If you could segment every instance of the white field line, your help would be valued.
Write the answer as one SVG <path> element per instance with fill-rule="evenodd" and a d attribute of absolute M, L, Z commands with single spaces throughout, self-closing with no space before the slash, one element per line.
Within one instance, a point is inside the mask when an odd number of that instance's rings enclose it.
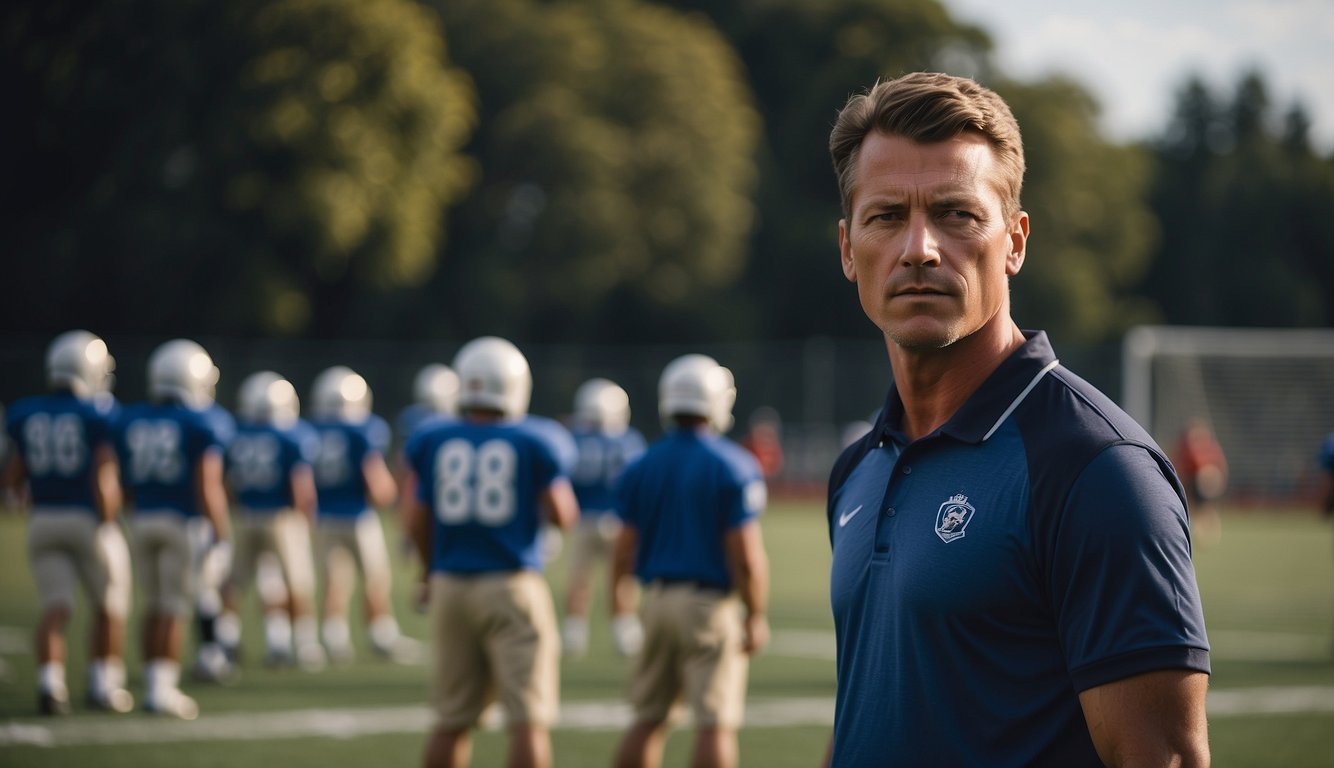
<path fill-rule="evenodd" d="M 407 733 L 426 734 L 433 718 L 427 706 L 373 708 L 311 709 L 279 712 L 207 714 L 192 723 L 135 716 L 91 719 L 43 720 L 30 719 L 0 723 L 0 747 L 27 745 L 50 747 L 93 745 L 153 744 L 175 742 L 250 740 L 268 740 L 305 737 L 350 738 L 382 734 Z M 1207 708 L 1211 719 L 1264 715 L 1334 713 L 1334 687 L 1284 687 L 1210 691 Z M 832 725 L 834 704 L 832 696 L 782 699 L 755 699 L 747 703 L 746 727 L 750 729 Z M 557 730 L 621 731 L 630 723 L 630 711 L 623 703 L 611 701 L 564 702 Z M 485 728 L 501 727 L 498 718 L 488 718 Z"/>

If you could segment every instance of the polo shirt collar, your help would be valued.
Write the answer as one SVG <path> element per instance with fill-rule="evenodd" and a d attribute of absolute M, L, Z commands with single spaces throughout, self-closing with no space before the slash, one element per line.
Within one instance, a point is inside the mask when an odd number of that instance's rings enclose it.
<path fill-rule="evenodd" d="M 1059 365 L 1045 331 L 1023 331 L 1026 342 L 1000 365 L 944 425 L 932 434 L 944 434 L 969 443 L 980 443 L 989 437 L 1019 405 L 1042 378 Z M 877 418 L 875 429 L 882 441 L 889 440 L 905 445 L 910 442 L 901 429 L 904 411 L 896 383 L 892 383 L 885 404 Z"/>

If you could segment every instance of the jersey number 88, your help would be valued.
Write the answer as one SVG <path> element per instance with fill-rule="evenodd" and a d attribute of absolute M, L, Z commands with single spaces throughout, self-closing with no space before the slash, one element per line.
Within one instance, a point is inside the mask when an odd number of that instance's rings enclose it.
<path fill-rule="evenodd" d="M 472 521 L 489 526 L 502 526 L 513 518 L 515 510 L 515 480 L 517 457 L 513 446 L 504 440 L 490 440 L 475 447 L 467 440 L 457 438 L 445 442 L 436 453 L 435 508 L 437 517 L 443 524 L 458 525 Z"/>

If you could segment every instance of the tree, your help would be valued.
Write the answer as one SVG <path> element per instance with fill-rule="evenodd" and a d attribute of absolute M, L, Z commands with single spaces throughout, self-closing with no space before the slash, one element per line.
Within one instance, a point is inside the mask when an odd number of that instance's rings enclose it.
<path fill-rule="evenodd" d="M 31 116 L 17 140 L 32 148 L 6 182 L 5 197 L 23 202 L 13 250 L 22 255 L 13 278 L 28 288 L 0 310 L 11 319 L 51 330 L 77 324 L 108 331 L 344 334 L 352 330 L 363 288 L 410 284 L 428 275 L 443 235 L 441 214 L 469 188 L 474 168 L 458 151 L 476 121 L 469 84 L 461 72 L 448 66 L 438 23 L 410 0 L 293 0 L 228 2 L 137 0 L 92 6 L 56 0 L 7 5 L 1 22 L 10 70 L 19 72 L 18 113 Z"/>
<path fill-rule="evenodd" d="M 452 0 L 435 4 L 456 46 L 455 57 L 476 79 L 483 121 L 471 147 L 483 172 L 478 192 L 452 216 L 455 237 L 436 285 L 448 298 L 453 326 L 472 332 L 505 332 L 536 340 L 645 340 L 723 330 L 709 298 L 738 280 L 753 219 L 754 147 L 760 125 L 738 61 L 711 23 L 650 4 L 620 0 L 583 4 L 504 0 Z"/>
<path fill-rule="evenodd" d="M 1334 205 L 1334 164 L 1313 154 L 1307 131 L 1309 124 L 1300 105 L 1288 110 L 1285 121 L 1275 119 L 1264 78 L 1256 71 L 1240 77 L 1230 98 L 1216 95 L 1197 77 L 1189 79 L 1178 93 L 1172 121 L 1152 147 L 1158 163 L 1150 201 L 1162 225 L 1162 241 L 1142 290 L 1156 301 L 1168 323 L 1276 327 L 1330 324 L 1334 319 L 1334 268 L 1328 255 L 1334 251 L 1334 230 L 1327 213 Z"/>

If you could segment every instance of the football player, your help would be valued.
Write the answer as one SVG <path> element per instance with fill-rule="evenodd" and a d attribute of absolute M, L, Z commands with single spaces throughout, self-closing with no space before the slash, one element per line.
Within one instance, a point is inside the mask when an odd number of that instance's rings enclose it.
<path fill-rule="evenodd" d="M 407 530 L 411 501 L 415 496 L 415 489 L 410 485 L 411 471 L 403 451 L 408 439 L 420 425 L 440 419 L 453 419 L 457 417 L 457 405 L 459 384 L 457 374 L 448 366 L 436 362 L 422 367 L 413 380 L 413 401 L 400 412 L 396 426 L 396 434 L 401 443 L 395 450 L 394 470 L 395 480 L 398 490 L 398 520 L 404 533 L 400 546 L 403 553 L 409 557 L 415 556 L 415 546 Z"/>
<path fill-rule="evenodd" d="M 620 528 L 620 521 L 614 512 L 613 486 L 622 468 L 644 451 L 645 443 L 642 433 L 630 426 L 630 407 L 628 395 L 620 386 L 604 378 L 594 378 L 583 383 L 575 393 L 572 431 L 578 453 L 571 479 L 581 510 L 580 521 L 570 536 L 569 577 L 563 626 L 563 645 L 566 655 L 580 656 L 587 651 L 590 590 L 595 565 L 607 560 Z M 626 657 L 637 653 L 642 641 L 642 630 L 633 606 L 636 585 L 631 577 L 610 586 L 613 644 L 618 653 Z"/>
<path fill-rule="evenodd" d="M 486 336 L 465 344 L 453 362 L 461 382 L 459 405 L 463 420 L 419 429 L 410 439 L 406 453 L 417 482 L 411 520 L 420 558 L 429 575 L 429 612 L 433 646 L 432 697 L 437 719 L 425 752 L 426 766 L 461 766 L 469 764 L 472 729 L 494 696 L 506 711 L 510 735 L 510 766 L 549 766 L 552 760 L 549 730 L 558 709 L 560 638 L 551 591 L 542 575 L 541 526 L 544 520 L 564 529 L 578 521 L 578 503 L 551 441 L 525 420 L 533 381 L 526 358 L 510 341 Z"/>
<path fill-rule="evenodd" d="M 327 659 L 320 643 L 314 607 L 316 584 L 311 535 L 317 500 L 312 466 L 318 452 L 319 438 L 309 424 L 299 418 L 299 398 L 291 383 L 273 371 L 259 371 L 245 378 L 238 394 L 238 427 L 227 453 L 227 482 L 237 506 L 233 569 L 224 590 L 224 613 L 219 619 L 219 638 L 229 644 L 240 639 L 239 607 L 242 593 L 255 579 L 265 556 L 277 558 L 282 576 L 280 588 L 259 588 L 264 615 L 265 663 L 269 666 L 286 666 L 295 663 L 308 672 L 323 669 Z"/>
<path fill-rule="evenodd" d="M 189 533 L 190 518 L 204 517 L 217 541 L 229 537 L 228 503 L 223 482 L 223 453 L 232 428 L 211 406 L 219 373 L 206 351 L 194 341 L 178 339 L 163 343 L 151 354 L 148 365 L 149 400 L 124 407 L 113 430 L 125 487 L 134 508 L 132 528 L 145 609 L 143 634 L 145 655 L 145 710 L 192 721 L 199 714 L 195 701 L 180 690 L 180 664 L 186 617 L 190 610 L 197 578 Z"/>
<path fill-rule="evenodd" d="M 323 641 L 332 660 L 349 662 L 354 656 L 348 620 L 348 612 L 358 568 L 362 577 L 367 625 L 372 648 L 378 656 L 409 662 L 415 658 L 416 644 L 402 636 L 392 610 L 390 561 L 378 510 L 392 506 L 398 490 L 385 458 L 391 438 L 387 422 L 372 413 L 372 392 L 364 378 L 343 365 L 322 371 L 313 384 L 311 422 L 320 440 L 314 468 L 318 504 L 317 527 L 317 552 L 324 578 Z"/>
<path fill-rule="evenodd" d="M 629 694 L 634 718 L 617 751 L 616 766 L 660 765 L 665 736 L 679 699 L 689 702 L 696 726 L 693 765 L 734 766 L 738 761 L 736 732 L 743 715 L 749 658 L 767 643 L 768 560 L 757 521 L 766 503 L 767 490 L 756 458 L 723 434 L 730 428 L 736 392 L 732 373 L 708 356 L 693 354 L 677 358 L 665 368 L 659 382 L 659 412 L 667 432 L 623 472 L 616 491 L 618 512 L 624 521 L 613 554 L 613 580 L 636 575 L 644 587 L 641 611 L 645 643 L 635 662 Z"/>
<path fill-rule="evenodd" d="M 13 452 L 5 468 L 4 485 L 14 496 L 32 505 L 26 546 L 42 609 L 36 636 L 38 671 L 38 708 L 44 714 L 66 714 L 70 709 L 65 667 L 67 657 L 64 630 L 74 609 L 76 583 L 83 588 L 94 613 L 87 697 L 92 708 L 124 713 L 133 708 L 133 698 L 125 688 L 123 648 L 132 589 L 128 548 L 117 520 L 123 498 L 110 432 L 112 412 L 97 407 L 94 400 L 101 392 L 109 392 L 114 362 L 104 341 L 88 331 L 76 330 L 59 335 L 47 348 L 46 370 L 49 393 L 17 400 L 7 411 L 6 428 Z"/>

